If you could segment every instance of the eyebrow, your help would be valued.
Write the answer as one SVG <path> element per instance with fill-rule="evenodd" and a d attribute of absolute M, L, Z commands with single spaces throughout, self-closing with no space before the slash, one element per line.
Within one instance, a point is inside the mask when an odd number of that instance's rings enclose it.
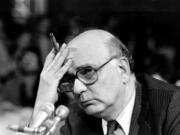
<path fill-rule="evenodd" d="M 91 64 L 85 64 L 83 65 L 82 65 L 76 68 L 76 71 L 78 71 L 84 68 L 90 67 L 93 68 L 97 68 L 97 66 L 93 64 L 89 65 Z"/>

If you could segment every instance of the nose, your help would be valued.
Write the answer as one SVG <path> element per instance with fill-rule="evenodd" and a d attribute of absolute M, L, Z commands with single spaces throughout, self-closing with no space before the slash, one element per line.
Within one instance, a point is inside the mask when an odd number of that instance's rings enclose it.
<path fill-rule="evenodd" d="M 87 89 L 86 85 L 81 82 L 80 80 L 76 79 L 75 78 L 74 87 L 74 94 L 79 94 L 87 90 Z"/>

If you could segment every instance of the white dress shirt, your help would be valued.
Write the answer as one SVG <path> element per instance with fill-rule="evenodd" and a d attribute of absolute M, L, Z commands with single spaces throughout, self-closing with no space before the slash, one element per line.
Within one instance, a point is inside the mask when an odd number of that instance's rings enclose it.
<path fill-rule="evenodd" d="M 131 120 L 134 104 L 135 100 L 135 91 L 134 91 L 132 96 L 131 97 L 130 101 L 129 102 L 125 108 L 123 110 L 118 116 L 116 120 L 122 128 L 125 134 L 126 135 L 130 134 L 129 133 Z M 107 131 L 107 121 L 106 121 L 102 119 L 102 124 L 104 135 L 106 135 Z"/>

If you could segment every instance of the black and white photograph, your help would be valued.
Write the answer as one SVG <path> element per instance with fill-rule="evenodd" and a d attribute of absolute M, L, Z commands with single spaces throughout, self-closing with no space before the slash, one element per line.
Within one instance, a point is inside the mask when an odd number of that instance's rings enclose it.
<path fill-rule="evenodd" d="M 180 45 L 180 0 L 61 0 L 0 0 L 0 135 L 180 135 Z"/>

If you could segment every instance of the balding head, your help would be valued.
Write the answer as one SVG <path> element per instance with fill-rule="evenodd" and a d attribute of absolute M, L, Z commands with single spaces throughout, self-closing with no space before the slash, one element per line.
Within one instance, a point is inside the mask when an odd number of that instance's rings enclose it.
<path fill-rule="evenodd" d="M 106 31 L 98 29 L 91 29 L 93 30 L 88 30 L 83 32 L 73 39 L 70 43 L 75 40 L 78 40 L 80 38 L 86 38 L 84 39 L 88 38 L 92 38 L 93 40 L 93 38 L 97 39 L 102 42 L 102 41 L 106 41 L 115 36 L 113 36 L 113 35 Z"/>
<path fill-rule="evenodd" d="M 82 48 L 86 47 L 86 46 L 90 48 L 93 47 L 97 48 L 102 47 L 108 46 L 107 45 L 107 44 L 110 40 L 111 39 L 113 38 L 113 35 L 106 31 L 97 29 L 93 29 L 95 30 L 88 30 L 80 34 L 68 43 L 68 46 L 71 48 Z"/>
<path fill-rule="evenodd" d="M 68 43 L 68 47 L 70 48 L 70 53 L 69 58 L 71 58 L 75 56 L 75 55 L 81 59 L 88 60 L 90 61 L 96 59 L 98 63 L 102 60 L 100 59 L 106 59 L 113 56 L 126 56 L 129 61 L 131 70 L 133 70 L 133 67 L 134 63 L 131 55 L 128 50 L 125 46 L 120 40 L 110 33 L 106 31 L 98 29 L 94 29 L 92 30 L 88 30 L 80 34 Z"/>

